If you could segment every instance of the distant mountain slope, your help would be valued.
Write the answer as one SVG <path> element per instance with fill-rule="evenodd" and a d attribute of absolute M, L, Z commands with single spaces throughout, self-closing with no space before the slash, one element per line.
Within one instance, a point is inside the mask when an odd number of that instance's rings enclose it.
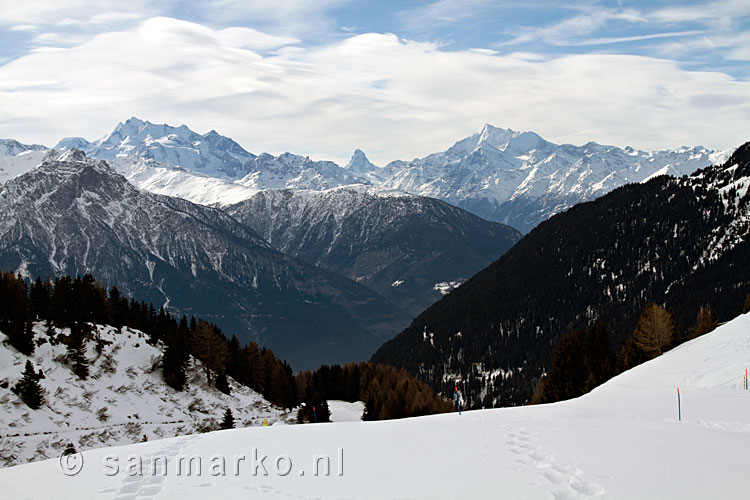
<path fill-rule="evenodd" d="M 651 300 L 673 308 L 683 331 L 692 323 L 701 304 L 708 302 L 723 320 L 737 314 L 750 287 L 747 265 L 750 259 L 750 142 L 740 147 L 723 166 L 705 168 L 686 178 L 658 177 L 646 183 L 626 185 L 593 202 L 579 204 L 539 225 L 501 258 L 415 319 L 410 327 L 382 347 L 371 360 L 403 367 L 448 394 L 456 380 L 464 381 L 474 405 L 494 406 L 527 402 L 534 383 L 546 367 L 557 338 L 565 332 L 601 320 L 611 328 L 617 343 L 633 329 L 643 306 Z"/>
<path fill-rule="evenodd" d="M 153 160 L 129 156 L 116 158 L 108 162 L 130 182 L 140 189 L 157 194 L 181 198 L 199 204 L 209 206 L 225 206 L 243 201 L 259 191 L 255 188 L 244 186 L 234 182 L 194 172 L 175 166 Z"/>
<path fill-rule="evenodd" d="M 260 192 L 248 200 L 227 208 L 228 213 L 255 230 L 277 249 L 313 264 L 342 274 L 370 287 L 411 313 L 417 314 L 442 296 L 438 287 L 440 283 L 462 282 L 500 256 L 520 239 L 520 233 L 507 226 L 486 221 L 469 213 L 438 200 L 382 190 L 366 186 L 351 186 L 322 191 L 269 190 Z"/>
<path fill-rule="evenodd" d="M 520 132 L 486 125 L 480 132 L 458 142 L 446 151 L 409 161 L 393 161 L 381 169 L 367 162 L 359 150 L 348 166 L 358 175 L 369 178 L 383 187 L 441 199 L 487 219 L 504 223 L 527 233 L 539 223 L 577 203 L 592 200 L 626 183 L 640 182 L 653 176 L 665 174 L 678 175 L 688 174 L 699 168 L 725 161 L 726 154 L 699 147 L 650 152 L 606 146 L 590 142 L 582 146 L 558 145 L 545 140 L 533 132 Z"/>
<path fill-rule="evenodd" d="M 254 391 L 233 381 L 231 395 L 225 395 L 206 383 L 202 365 L 194 359 L 190 365 L 188 389 L 179 393 L 165 384 L 157 364 L 163 355 L 163 345 L 151 346 L 142 332 L 126 328 L 121 332 L 110 326 L 96 326 L 97 333 L 107 347 L 98 355 L 91 340 L 87 344 L 87 358 L 90 364 L 90 378 L 81 381 L 65 363 L 66 346 L 62 343 L 50 343 L 43 324 L 37 322 L 35 329 L 38 346 L 31 358 L 36 371 L 42 370 L 45 376 L 40 382 L 47 394 L 45 406 L 31 411 L 11 390 L 23 370 L 27 358 L 5 343 L 5 335 L 0 332 L 0 427 L 1 442 L 0 467 L 58 457 L 70 442 L 80 451 L 105 446 L 116 446 L 153 439 L 196 433 L 217 427 L 226 408 L 230 408 L 240 426 L 260 426 L 265 418 L 271 424 L 281 421 L 293 422 L 295 416 L 273 406 Z M 68 330 L 55 330 L 55 337 L 69 334 Z"/>
<path fill-rule="evenodd" d="M 104 162 L 89 160 L 76 149 L 58 157 L 50 156 L 42 165 L 2 186 L 0 193 L 0 269 L 18 270 L 29 276 L 94 273 L 105 285 L 117 284 L 124 292 L 164 306 L 174 313 L 200 316 L 221 326 L 228 334 L 235 333 L 244 342 L 252 339 L 271 348 L 295 368 L 314 367 L 321 363 L 343 362 L 365 358 L 386 338 L 405 325 L 408 318 L 401 310 L 364 286 L 277 252 L 253 231 L 221 211 L 192 204 L 184 200 L 155 195 L 136 189 Z"/>
<path fill-rule="evenodd" d="M 36 145 L 26 145 L 11 139 L 0 139 L 0 184 L 27 171 L 36 166 L 41 162 L 47 150 L 46 146 Z"/>
<path fill-rule="evenodd" d="M 14 156 L 33 151 L 45 151 L 49 148 L 41 145 L 26 145 L 12 139 L 0 139 L 0 156 Z"/>

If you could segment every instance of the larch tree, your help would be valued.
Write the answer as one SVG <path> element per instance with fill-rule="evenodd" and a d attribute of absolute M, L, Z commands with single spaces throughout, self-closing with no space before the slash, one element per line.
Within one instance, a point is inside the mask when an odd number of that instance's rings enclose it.
<path fill-rule="evenodd" d="M 675 340 L 676 330 L 676 323 L 673 314 L 664 308 L 654 303 L 649 303 L 644 308 L 633 335 L 634 342 L 639 349 L 651 358 L 659 356 L 672 346 Z"/>
<path fill-rule="evenodd" d="M 215 375 L 224 371 L 225 364 L 228 356 L 228 349 L 226 341 L 214 329 L 210 324 L 203 320 L 199 320 L 196 325 L 193 335 L 193 355 L 203 362 L 206 377 L 209 385 L 214 385 Z"/>

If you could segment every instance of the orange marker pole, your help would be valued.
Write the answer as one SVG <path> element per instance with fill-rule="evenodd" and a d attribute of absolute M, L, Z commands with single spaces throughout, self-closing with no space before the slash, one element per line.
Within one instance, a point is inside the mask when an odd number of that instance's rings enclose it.
<path fill-rule="evenodd" d="M 679 387 L 677 388 L 678 404 L 678 418 L 680 422 L 681 420 L 681 407 L 680 394 Z"/>

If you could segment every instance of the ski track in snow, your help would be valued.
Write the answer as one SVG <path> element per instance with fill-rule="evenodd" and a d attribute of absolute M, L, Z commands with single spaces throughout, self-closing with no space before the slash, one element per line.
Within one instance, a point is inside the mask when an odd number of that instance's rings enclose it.
<path fill-rule="evenodd" d="M 532 486 L 545 486 L 545 482 L 551 484 L 555 490 L 551 493 L 555 500 L 583 500 L 595 498 L 603 498 L 605 490 L 600 484 L 587 480 L 582 469 L 574 464 L 558 463 L 553 455 L 547 453 L 540 443 L 539 435 L 522 427 L 506 429 L 506 443 L 509 447 L 509 451 L 518 457 L 515 462 L 520 465 L 516 471 L 532 471 L 542 478 L 541 482 L 529 484 Z"/>
<path fill-rule="evenodd" d="M 97 492 L 100 494 L 108 494 L 116 492 L 115 500 L 134 500 L 139 497 L 144 498 L 156 498 L 162 489 L 162 484 L 165 480 L 165 476 L 161 474 L 161 469 L 152 472 L 152 457 L 144 455 L 142 463 L 143 470 L 148 477 L 144 478 L 139 475 L 125 475 L 119 490 L 115 489 L 104 489 Z M 164 447 L 159 454 L 153 456 L 158 456 L 162 455 L 167 457 L 167 463 L 171 463 L 183 448 L 185 443 L 184 439 L 171 441 L 169 446 Z"/>

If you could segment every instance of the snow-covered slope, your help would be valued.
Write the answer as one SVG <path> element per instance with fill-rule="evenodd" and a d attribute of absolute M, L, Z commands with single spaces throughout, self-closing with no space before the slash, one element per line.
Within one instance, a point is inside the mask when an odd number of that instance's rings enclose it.
<path fill-rule="evenodd" d="M 249 198 L 259 191 L 256 189 L 218 178 L 201 174 L 154 160 L 128 156 L 118 157 L 111 161 L 112 166 L 130 182 L 139 188 L 153 193 L 181 198 L 198 204 L 210 206 L 224 206 L 234 204 Z"/>
<path fill-rule="evenodd" d="M 532 132 L 520 132 L 486 125 L 480 132 L 458 142 L 445 151 L 407 162 L 395 161 L 380 169 L 353 158 L 351 164 L 357 167 L 359 174 L 381 179 L 384 187 L 441 199 L 488 219 L 505 223 L 526 233 L 543 220 L 580 202 L 597 198 L 624 184 L 644 181 L 656 175 L 684 175 L 711 164 L 721 164 L 729 154 L 698 147 L 649 152 L 640 151 L 629 147 L 624 149 L 590 142 L 582 146 L 560 145 L 549 142 Z"/>
<path fill-rule="evenodd" d="M 0 139 L 0 185 L 6 181 L 24 173 L 41 163 L 43 158 L 48 150 L 45 146 L 37 145 L 26 145 L 11 139 Z"/>
<path fill-rule="evenodd" d="M 29 359 L 5 343 L 5 334 L 0 334 L 0 467 L 57 457 L 70 442 L 79 450 L 139 442 L 145 438 L 149 440 L 197 433 L 204 429 L 215 429 L 226 408 L 230 408 L 239 426 L 259 426 L 265 418 L 269 423 L 294 421 L 294 415 L 274 407 L 255 392 L 231 380 L 232 392 L 226 395 L 207 385 L 201 362 L 191 359 L 187 389 L 179 393 L 164 383 L 158 363 L 163 355 L 163 347 L 148 344 L 146 334 L 125 327 L 121 332 L 110 326 L 95 326 L 105 346 L 98 355 L 93 341 L 87 342 L 87 357 L 90 362 L 90 377 L 84 381 L 80 380 L 65 363 L 66 346 L 60 342 L 54 345 L 47 341 L 44 325 L 38 322 L 34 328 L 39 345 Z M 40 382 L 47 394 L 45 406 L 37 410 L 30 410 L 11 389 L 23 370 L 27 359 L 44 372 L 44 377 Z M 70 334 L 66 330 L 56 330 L 55 337 Z"/>
<path fill-rule="evenodd" d="M 747 498 L 747 481 L 742 469 L 750 442 L 750 391 L 741 389 L 750 343 L 750 315 L 744 315 L 710 333 L 624 374 L 579 399 L 550 405 L 476 411 L 383 422 L 349 422 L 318 425 L 239 429 L 84 452 L 82 472 L 72 477 L 64 475 L 57 459 L 0 470 L 0 481 L 8 498 L 78 497 L 83 498 L 205 498 L 208 490 L 213 498 L 237 498 L 250 495 L 254 498 L 385 499 L 389 498 L 629 499 L 739 500 Z M 193 475 L 176 472 L 179 458 L 201 457 L 201 473 L 197 474 L 197 459 L 193 459 Z M 127 469 L 129 456 L 142 457 L 143 470 Z M 676 388 L 679 384 L 682 398 L 682 421 L 678 421 Z M 150 466 L 158 459 L 160 463 L 154 475 Z M 62 460 L 66 468 L 79 462 Z M 330 462 L 330 473 L 325 475 L 325 463 Z M 226 475 L 221 475 L 220 464 L 224 463 Z"/>
<path fill-rule="evenodd" d="M 351 402 L 336 400 L 331 400 L 327 401 L 330 412 L 330 422 L 340 422 L 361 421 L 365 407 L 365 403 L 361 401 Z"/>

